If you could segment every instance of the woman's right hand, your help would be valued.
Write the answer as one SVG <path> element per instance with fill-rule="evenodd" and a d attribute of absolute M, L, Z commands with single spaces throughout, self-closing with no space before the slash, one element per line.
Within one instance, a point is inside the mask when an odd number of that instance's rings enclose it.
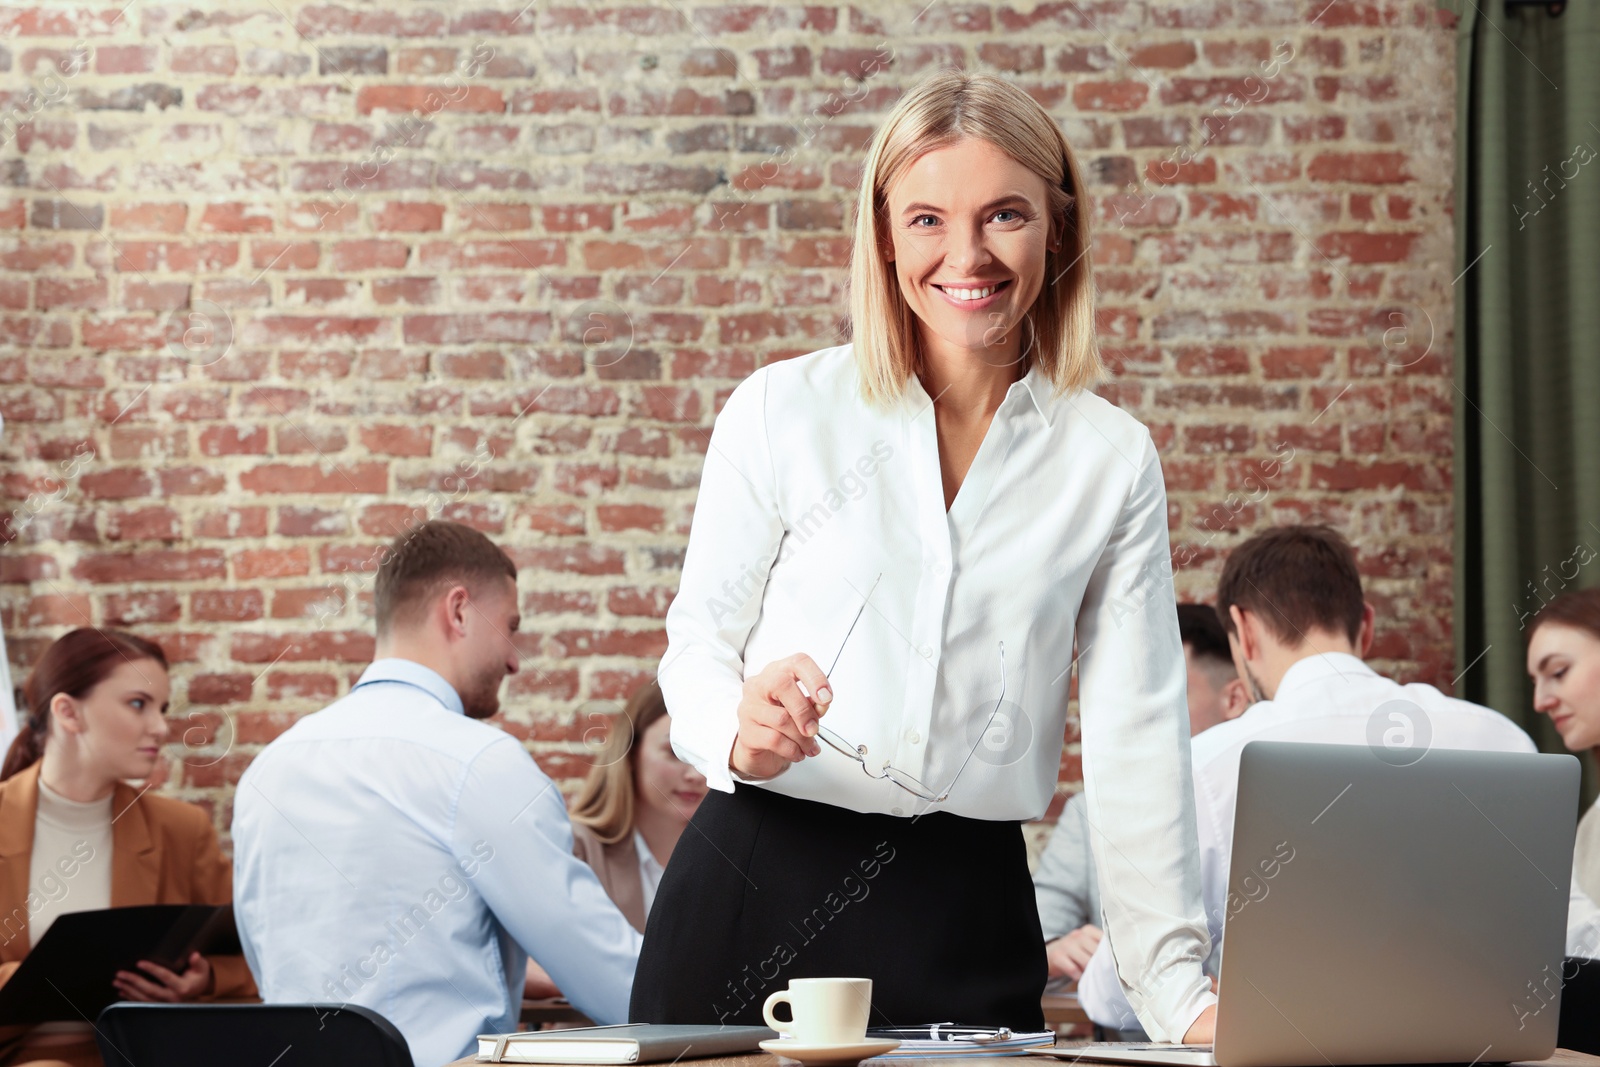
<path fill-rule="evenodd" d="M 140 960 L 137 966 L 147 973 L 142 975 L 131 971 L 118 971 L 112 983 L 122 997 L 131 1001 L 172 1003 L 196 1000 L 213 992 L 215 981 L 213 971 L 208 960 L 198 952 L 192 952 L 183 973 L 176 973 L 152 961 Z"/>
<path fill-rule="evenodd" d="M 765 779 L 775 777 L 807 756 L 820 754 L 820 746 L 815 739 L 819 719 L 833 699 L 826 676 L 809 656 L 800 653 L 772 663 L 745 682 L 738 710 L 738 732 L 729 759 L 730 769 L 747 779 Z"/>

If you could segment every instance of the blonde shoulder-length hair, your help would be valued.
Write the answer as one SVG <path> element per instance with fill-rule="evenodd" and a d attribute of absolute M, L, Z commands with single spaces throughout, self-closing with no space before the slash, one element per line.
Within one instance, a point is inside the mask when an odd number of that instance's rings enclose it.
<path fill-rule="evenodd" d="M 918 157 L 968 138 L 987 140 L 1045 180 L 1049 191 L 1048 211 L 1060 238 L 1060 249 L 1046 253 L 1044 287 L 1026 316 L 1028 355 L 1059 393 L 1095 386 L 1105 375 L 1095 340 L 1089 217 L 1080 170 L 1061 129 L 1032 97 L 997 77 L 951 69 L 931 75 L 903 97 L 877 131 L 869 147 L 858 198 L 849 283 L 852 342 L 863 394 L 870 403 L 886 404 L 900 397 L 921 360 L 915 316 L 905 301 L 885 252 L 889 247 L 886 190 Z"/>
<path fill-rule="evenodd" d="M 635 774 L 638 746 L 643 734 L 653 723 L 668 714 L 662 691 L 654 680 L 634 692 L 607 737 L 570 807 L 570 820 L 587 826 L 603 844 L 614 844 L 628 837 L 634 830 L 637 803 Z"/>

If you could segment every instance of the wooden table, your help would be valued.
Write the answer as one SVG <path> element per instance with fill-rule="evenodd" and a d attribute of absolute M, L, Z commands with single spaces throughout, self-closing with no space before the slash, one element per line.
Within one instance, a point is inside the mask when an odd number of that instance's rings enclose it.
<path fill-rule="evenodd" d="M 1046 1025 L 1052 1029 L 1072 1025 L 1092 1026 L 1092 1022 L 1080 1005 L 1077 994 L 1073 992 L 1062 992 L 1058 993 L 1046 993 L 1041 1000 Z"/>
<path fill-rule="evenodd" d="M 958 1067 L 994 1067 L 998 1064 L 1014 1064 L 1018 1067 L 1043 1067 L 1048 1064 L 1068 1065 L 1072 1062 L 1051 1057 L 1024 1058 L 1010 1057 L 1002 1059 L 937 1057 L 916 1060 L 920 1063 L 938 1063 Z M 746 1055 L 723 1057 L 712 1057 L 690 1061 L 697 1067 L 772 1067 L 787 1062 L 771 1054 L 755 1053 Z M 1513 1067 L 1600 1067 L 1600 1057 L 1564 1050 L 1559 1050 L 1548 1060 L 1513 1065 Z M 479 1062 L 470 1056 L 454 1062 L 446 1067 L 468 1067 Z M 892 1061 L 892 1063 L 912 1062 L 908 1061 Z"/>
<path fill-rule="evenodd" d="M 562 997 L 546 999 L 523 999 L 520 1020 L 522 1025 L 531 1029 L 550 1023 L 572 1023 L 587 1025 L 591 1021 Z M 1086 1026 L 1093 1025 L 1079 1004 L 1077 996 L 1074 992 L 1046 993 L 1041 1001 L 1046 1025 L 1052 1028 L 1081 1025 Z"/>

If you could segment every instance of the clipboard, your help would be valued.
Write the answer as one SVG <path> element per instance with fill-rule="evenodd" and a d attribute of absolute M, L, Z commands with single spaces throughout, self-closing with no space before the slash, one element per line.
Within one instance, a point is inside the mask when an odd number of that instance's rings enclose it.
<path fill-rule="evenodd" d="M 237 954 L 241 951 L 231 905 L 174 905 L 135 906 L 67 913 L 57 918 L 0 991 L 0 1025 L 94 1020 L 103 1008 L 121 998 L 111 982 L 119 970 L 135 970 L 139 960 L 149 960 L 179 971 L 191 952 L 213 955 Z"/>

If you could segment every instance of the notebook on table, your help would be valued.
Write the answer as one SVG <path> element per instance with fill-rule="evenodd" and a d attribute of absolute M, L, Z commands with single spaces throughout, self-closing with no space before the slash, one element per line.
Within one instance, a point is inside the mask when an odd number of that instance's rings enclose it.
<path fill-rule="evenodd" d="M 777 1033 L 765 1027 L 652 1024 L 620 1024 L 616 1025 L 480 1036 L 476 1062 L 542 1064 L 622 1065 L 651 1063 L 757 1051 L 761 1041 L 777 1038 Z"/>

